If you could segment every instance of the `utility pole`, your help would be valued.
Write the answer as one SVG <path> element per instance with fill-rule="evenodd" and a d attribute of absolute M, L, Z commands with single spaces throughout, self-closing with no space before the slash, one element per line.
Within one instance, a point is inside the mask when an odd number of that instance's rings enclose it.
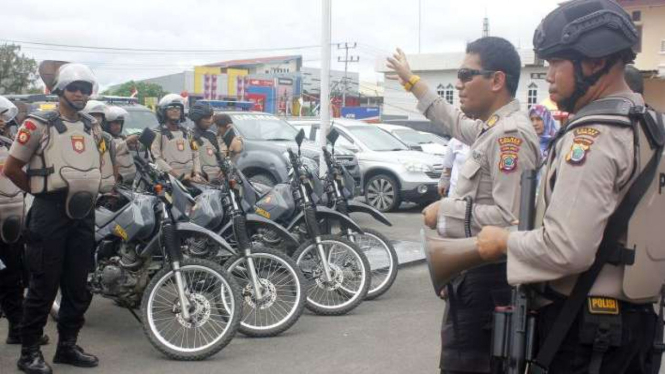
<path fill-rule="evenodd" d="M 490 35 L 489 24 L 489 19 L 487 15 L 487 9 L 485 9 L 485 16 L 483 20 L 483 30 L 482 35 L 483 37 L 487 37 Z"/>
<path fill-rule="evenodd" d="M 321 129 L 321 134 L 319 137 L 319 150 L 327 145 L 326 137 L 328 133 L 330 124 L 330 101 L 329 97 L 330 83 L 331 36 L 331 0 L 321 0 L 321 54 L 322 58 L 321 65 L 320 107 Z M 327 170 L 326 163 L 321 160 L 324 160 L 323 150 L 321 151 L 319 161 L 319 174 L 322 178 Z"/>
<path fill-rule="evenodd" d="M 418 53 L 421 54 L 421 20 L 422 10 L 421 12 L 422 4 L 422 0 L 419 0 L 418 7 Z"/>
<path fill-rule="evenodd" d="M 357 43 L 355 42 L 351 45 L 348 43 L 344 43 L 344 46 L 337 44 L 338 50 L 345 49 L 345 57 L 343 61 L 338 55 L 338 62 L 344 62 L 344 67 L 345 65 L 344 71 L 343 85 L 343 90 L 342 107 L 346 106 L 346 96 L 348 85 L 348 79 L 347 75 L 348 69 L 348 63 L 354 63 L 359 62 L 359 56 L 349 56 L 349 49 L 354 49 L 357 47 Z"/>

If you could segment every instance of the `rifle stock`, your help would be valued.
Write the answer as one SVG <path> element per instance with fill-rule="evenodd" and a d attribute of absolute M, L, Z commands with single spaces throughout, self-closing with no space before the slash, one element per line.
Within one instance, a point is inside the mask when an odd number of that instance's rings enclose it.
<path fill-rule="evenodd" d="M 535 333 L 535 316 L 529 313 L 528 302 L 529 297 L 527 288 L 521 284 L 513 288 L 511 305 L 506 307 L 499 307 L 495 310 L 492 337 L 492 355 L 501 373 L 511 374 L 524 373 L 528 363 L 533 357 L 533 353 Z M 535 199 L 537 184 L 537 170 L 525 170 L 521 177 L 521 191 L 518 229 L 522 231 L 534 229 L 535 211 Z"/>

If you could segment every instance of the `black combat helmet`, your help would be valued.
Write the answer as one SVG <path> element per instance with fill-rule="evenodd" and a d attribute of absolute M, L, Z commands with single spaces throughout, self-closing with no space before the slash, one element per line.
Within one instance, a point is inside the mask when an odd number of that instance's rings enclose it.
<path fill-rule="evenodd" d="M 636 56 L 633 48 L 638 40 L 638 33 L 629 16 L 624 9 L 613 0 L 573 0 L 563 4 L 549 14 L 541 23 L 535 32 L 533 42 L 535 51 L 539 58 L 546 59 L 558 58 L 572 61 L 575 69 L 575 90 L 571 96 L 558 103 L 560 109 L 570 112 L 574 110 L 576 102 L 619 60 L 625 63 L 631 62 Z M 582 59 L 608 58 L 604 68 L 589 76 L 584 76 L 582 68 Z"/>
<path fill-rule="evenodd" d="M 196 124 L 203 118 L 209 117 L 213 115 L 214 111 L 212 107 L 207 103 L 197 102 L 189 109 L 188 117 Z"/>

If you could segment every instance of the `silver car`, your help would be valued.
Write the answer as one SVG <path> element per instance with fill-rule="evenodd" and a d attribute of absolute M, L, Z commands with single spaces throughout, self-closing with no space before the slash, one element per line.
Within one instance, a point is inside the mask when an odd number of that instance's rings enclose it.
<path fill-rule="evenodd" d="M 357 158 L 363 182 L 363 192 L 367 203 L 379 210 L 385 212 L 397 209 L 402 201 L 409 201 L 424 205 L 438 198 L 437 185 L 443 168 L 441 158 L 422 152 L 409 150 L 408 146 L 390 134 L 374 125 L 350 119 L 334 119 L 331 124 L 339 131 L 340 136 L 336 144 L 354 152 Z M 289 122 L 297 128 L 303 128 L 311 140 L 317 140 L 320 135 L 320 121 L 316 119 L 294 119 Z"/>

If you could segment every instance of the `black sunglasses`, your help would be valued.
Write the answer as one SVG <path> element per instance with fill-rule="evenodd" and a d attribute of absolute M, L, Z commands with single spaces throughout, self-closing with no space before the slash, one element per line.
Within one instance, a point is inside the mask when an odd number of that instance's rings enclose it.
<path fill-rule="evenodd" d="M 74 82 L 68 85 L 67 85 L 65 89 L 69 92 L 75 93 L 73 92 L 79 91 L 84 95 L 91 95 L 92 93 L 92 86 L 90 83 L 84 82 Z"/>
<path fill-rule="evenodd" d="M 488 77 L 497 72 L 497 71 L 490 70 L 461 68 L 457 71 L 457 76 L 460 81 L 464 83 L 471 81 L 475 76 L 482 75 Z"/>

